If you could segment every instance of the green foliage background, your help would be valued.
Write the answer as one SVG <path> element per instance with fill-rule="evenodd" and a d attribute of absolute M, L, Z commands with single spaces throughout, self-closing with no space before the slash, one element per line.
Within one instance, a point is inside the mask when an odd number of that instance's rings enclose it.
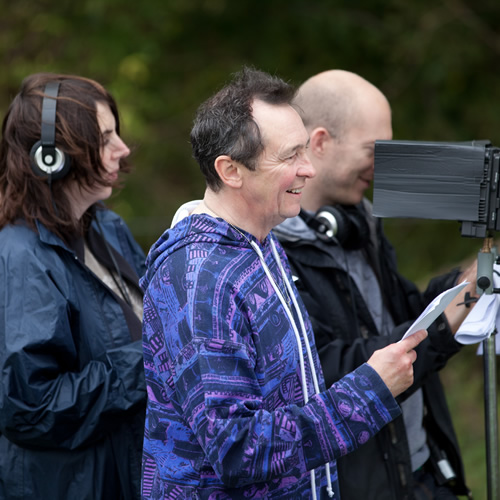
<path fill-rule="evenodd" d="M 351 0 L 149 0 L 141 3 L 129 0 L 0 0 L 0 110 L 3 114 L 25 76 L 33 72 L 48 71 L 81 74 L 101 81 L 116 97 L 122 113 L 124 138 L 134 147 L 133 161 L 135 168 L 122 192 L 112 200 L 113 207 L 127 220 L 145 251 L 169 224 L 175 210 L 183 202 L 203 196 L 204 184 L 191 155 L 188 140 L 192 118 L 198 105 L 228 80 L 245 63 L 278 75 L 297 84 L 315 73 L 328 69 L 339 68 L 357 72 L 378 86 L 386 94 L 393 107 L 394 139 L 449 141 L 488 139 L 500 147 L 500 64 L 500 5 L 497 0 L 408 0 Z M 461 238 L 458 223 L 452 222 L 386 219 L 387 232 L 397 250 L 402 272 L 423 287 L 432 274 L 470 259 L 480 248 L 482 241 Z M 475 346 L 464 348 L 442 372 L 465 458 L 468 479 L 477 500 L 486 498 L 486 486 L 482 382 L 482 360 L 475 355 Z"/>

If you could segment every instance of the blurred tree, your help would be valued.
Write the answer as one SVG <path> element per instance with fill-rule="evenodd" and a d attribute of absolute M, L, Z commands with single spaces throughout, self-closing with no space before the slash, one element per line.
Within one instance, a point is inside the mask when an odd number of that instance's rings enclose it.
<path fill-rule="evenodd" d="M 88 0 L 81 2 L 38 0 L 0 1 L 4 15 L 0 21 L 0 50 L 4 69 L 0 76 L 0 108 L 4 110 L 25 74 L 42 70 L 81 73 L 104 82 L 115 94 L 123 111 L 125 137 L 136 146 L 135 159 L 136 171 L 114 205 L 131 224 L 146 250 L 170 220 L 179 203 L 203 195 L 203 182 L 190 155 L 189 130 L 196 107 L 245 63 L 299 83 L 316 72 L 335 67 L 358 72 L 382 89 L 393 105 L 395 138 L 422 140 L 465 140 L 487 138 L 500 144 L 496 126 L 495 98 L 498 93 L 500 76 L 492 70 L 500 49 L 500 36 L 495 29 L 500 13 L 497 2 L 486 0 L 472 8 L 461 0 L 409 2 L 366 0 L 354 4 L 337 0 L 275 0 L 271 2 L 212 0 L 152 0 L 139 6 L 130 0 Z M 389 234 L 406 235 L 398 240 L 401 264 L 414 279 L 432 271 L 443 262 L 458 261 L 467 256 L 477 243 L 461 241 L 456 224 L 435 225 L 425 221 L 387 221 Z M 427 247 L 425 263 L 406 260 Z"/>

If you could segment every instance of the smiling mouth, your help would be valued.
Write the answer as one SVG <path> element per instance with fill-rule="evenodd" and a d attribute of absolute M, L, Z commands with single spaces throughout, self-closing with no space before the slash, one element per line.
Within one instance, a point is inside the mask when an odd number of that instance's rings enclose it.
<path fill-rule="evenodd" d="M 296 188 L 298 189 L 293 189 L 287 190 L 288 193 L 295 194 L 300 194 L 302 192 L 302 188 Z"/>

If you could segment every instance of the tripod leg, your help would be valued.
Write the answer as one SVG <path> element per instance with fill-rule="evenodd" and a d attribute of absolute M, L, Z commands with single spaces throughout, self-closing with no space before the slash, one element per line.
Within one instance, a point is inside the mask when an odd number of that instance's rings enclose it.
<path fill-rule="evenodd" d="M 487 339 L 483 341 L 484 377 L 485 407 L 485 421 L 486 443 L 487 467 L 488 491 L 488 500 L 500 500 L 499 477 L 499 465 L 498 444 L 499 446 L 497 396 L 496 379 L 496 335 L 494 334 Z"/>

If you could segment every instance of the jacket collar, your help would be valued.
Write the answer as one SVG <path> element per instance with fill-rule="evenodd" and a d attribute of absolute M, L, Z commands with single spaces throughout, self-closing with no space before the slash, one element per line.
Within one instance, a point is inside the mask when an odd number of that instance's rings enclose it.
<path fill-rule="evenodd" d="M 282 241 L 297 242 L 295 241 L 315 242 L 318 238 L 313 229 L 309 227 L 306 223 L 299 215 L 295 217 L 289 218 L 284 221 L 273 229 L 273 231 L 278 237 Z"/>
<path fill-rule="evenodd" d="M 60 238 L 45 227 L 40 221 L 36 220 L 35 222 L 38 233 L 41 241 L 46 244 L 53 246 L 59 247 L 69 252 L 74 253 L 72 249 L 67 246 Z"/>

